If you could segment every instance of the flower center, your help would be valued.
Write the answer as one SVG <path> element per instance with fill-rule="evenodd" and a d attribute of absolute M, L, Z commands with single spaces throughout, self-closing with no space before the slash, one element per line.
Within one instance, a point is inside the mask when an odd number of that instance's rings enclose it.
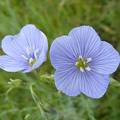
<path fill-rule="evenodd" d="M 28 53 L 26 55 L 22 55 L 23 58 L 28 62 L 29 66 L 31 66 L 32 68 L 33 64 L 35 64 L 38 58 L 38 49 L 33 51 L 30 49 L 28 51 L 28 48 L 26 53 Z"/>
<path fill-rule="evenodd" d="M 89 62 L 93 59 L 89 58 L 84 58 L 81 56 L 79 56 L 75 64 L 78 69 L 82 72 L 84 72 L 86 70 L 90 71 L 91 69 L 89 66 Z"/>
<path fill-rule="evenodd" d="M 37 52 L 35 50 L 34 52 L 30 54 L 30 57 L 28 61 L 30 66 L 31 66 L 36 63 L 37 59 Z"/>

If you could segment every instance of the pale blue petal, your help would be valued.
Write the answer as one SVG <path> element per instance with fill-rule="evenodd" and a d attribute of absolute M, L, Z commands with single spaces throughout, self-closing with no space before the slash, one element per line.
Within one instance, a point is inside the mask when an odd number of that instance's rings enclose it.
<path fill-rule="evenodd" d="M 63 70 L 56 70 L 55 75 L 55 84 L 58 90 L 63 92 L 64 93 L 69 96 L 76 96 L 80 94 L 81 93 L 80 90 L 80 86 L 79 88 L 80 82 L 81 81 L 77 78 L 79 73 L 78 70 L 77 72 L 75 68 L 71 68 L 71 71 L 70 69 L 65 71 Z"/>
<path fill-rule="evenodd" d="M 79 73 L 79 77 L 78 77 L 80 81 L 80 88 L 81 92 L 89 97 L 94 98 L 98 98 L 102 97 L 105 93 L 108 87 L 109 83 L 109 76 L 107 75 L 98 74 L 98 73 L 92 71 L 86 72 L 85 72 L 80 75 Z"/>
<path fill-rule="evenodd" d="M 25 67 L 27 67 L 25 63 L 18 61 L 15 59 L 13 59 L 13 58 L 6 55 L 2 55 L 4 56 L 0 56 L 0 68 L 6 71 L 10 72 L 14 72 L 21 71 L 25 69 L 27 68 Z"/>
<path fill-rule="evenodd" d="M 82 27 L 77 27 L 73 29 L 70 31 L 69 36 L 71 36 L 73 41 L 75 42 L 73 43 L 77 45 L 75 46 L 79 46 L 75 48 L 77 49 L 80 49 L 82 54 L 82 57 L 90 57 L 95 56 L 93 55 L 97 53 L 95 52 L 98 52 L 101 42 L 100 38 L 96 32 L 92 27 L 86 26 L 80 26 Z"/>
<path fill-rule="evenodd" d="M 120 56 L 118 52 L 108 43 L 103 41 L 100 48 L 100 51 L 97 53 L 96 54 L 90 64 L 92 70 L 96 71 L 97 73 L 106 74 L 110 74 L 116 71 L 117 68 L 120 63 Z"/>
<path fill-rule="evenodd" d="M 9 56 L 26 64 L 26 68 L 22 71 L 25 72 L 29 72 L 38 67 L 46 60 L 46 56 L 48 48 L 48 44 L 47 39 L 44 33 L 39 30 L 33 25 L 30 24 L 25 26 L 21 29 L 20 33 L 14 36 L 10 36 L 10 35 L 5 37 L 2 41 L 2 48 L 5 53 Z M 31 67 L 29 66 L 29 62 L 28 64 L 30 58 L 33 57 L 30 55 L 34 53 L 35 51 L 36 53 L 37 59 L 38 59 L 36 63 Z"/>
<path fill-rule="evenodd" d="M 79 52 L 74 50 L 77 50 L 73 48 L 75 48 L 73 41 L 72 42 L 71 37 L 67 36 L 62 36 L 57 38 L 56 38 L 52 44 L 50 50 L 50 57 L 52 65 L 57 69 L 57 68 L 61 69 L 65 69 L 69 68 L 74 65 L 76 60 L 79 55 Z"/>
<path fill-rule="evenodd" d="M 48 49 L 48 45 L 47 38 L 43 32 L 38 29 L 33 25 L 31 24 L 29 24 L 25 26 L 21 29 L 20 33 L 20 37 L 18 41 L 19 44 L 22 45 L 24 44 L 24 47 L 27 48 L 28 47 L 32 49 L 33 50 L 39 49 L 39 51 L 44 50 L 46 52 Z"/>
<path fill-rule="evenodd" d="M 27 73 L 32 71 L 33 69 L 29 66 L 25 66 L 27 67 L 23 70 L 22 71 L 23 73 Z"/>
<path fill-rule="evenodd" d="M 98 98 L 102 97 L 105 93 L 108 87 L 109 83 L 109 77 L 107 74 L 106 76 L 101 74 L 96 73 L 92 71 L 88 72 L 83 72 L 83 73 L 76 69 L 71 68 L 71 69 L 64 71 L 66 70 L 56 70 L 55 75 L 55 84 L 58 90 L 63 92 L 64 93 L 69 96 L 76 96 L 80 94 L 81 92 L 89 97 L 94 98 Z"/>
<path fill-rule="evenodd" d="M 23 60 L 21 57 L 21 55 L 24 55 L 24 51 L 23 50 L 19 45 L 17 42 L 17 37 L 18 39 L 19 35 L 14 35 L 16 36 L 7 35 L 9 36 L 4 37 L 2 41 L 2 50 L 8 55 L 12 57 L 15 57 L 16 59 Z"/>

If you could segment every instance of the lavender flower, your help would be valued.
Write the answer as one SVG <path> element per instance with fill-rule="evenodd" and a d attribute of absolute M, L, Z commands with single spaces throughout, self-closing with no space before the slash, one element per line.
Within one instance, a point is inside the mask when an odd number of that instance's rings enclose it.
<path fill-rule="evenodd" d="M 66 35 L 56 38 L 54 42 L 53 42 L 50 50 L 50 54 L 51 62 L 53 66 L 56 70 L 55 73 L 55 84 L 58 90 L 61 91 L 67 95 L 72 96 L 76 96 L 82 93 L 92 98 L 98 98 L 102 97 L 105 93 L 109 84 L 109 78 L 110 74 L 114 72 L 117 68 L 120 62 L 120 57 L 118 52 L 108 43 L 104 41 L 101 41 L 100 37 L 98 35 L 92 27 L 86 26 L 80 26 L 82 27 L 78 27 L 71 30 L 68 35 Z"/>
<path fill-rule="evenodd" d="M 11 35 L 9 35 L 3 38 L 2 43 L 2 48 L 6 55 L 4 55 L 0 56 L 0 68 L 4 69 L 5 71 L 12 72 L 22 71 L 23 72 L 28 72 L 33 71 L 31 70 L 38 68 L 45 60 L 46 62 L 46 55 L 48 48 L 47 38 L 46 37 L 44 33 L 39 30 L 33 25 L 29 24 L 29 25 L 24 26 L 19 33 L 13 36 Z"/>

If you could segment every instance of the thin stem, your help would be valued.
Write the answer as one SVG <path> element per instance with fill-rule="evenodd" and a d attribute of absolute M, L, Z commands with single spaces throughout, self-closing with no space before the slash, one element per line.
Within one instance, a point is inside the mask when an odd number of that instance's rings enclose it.
<path fill-rule="evenodd" d="M 46 115 L 45 114 L 44 110 L 43 109 L 42 104 L 39 99 L 35 92 L 33 90 L 33 84 L 31 84 L 30 87 L 30 91 L 33 99 L 39 110 L 43 119 L 44 120 L 48 120 Z"/>

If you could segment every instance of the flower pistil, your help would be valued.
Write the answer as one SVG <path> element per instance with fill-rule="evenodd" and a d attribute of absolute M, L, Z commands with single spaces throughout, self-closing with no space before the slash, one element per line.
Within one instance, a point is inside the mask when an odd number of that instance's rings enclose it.
<path fill-rule="evenodd" d="M 90 71 L 92 69 L 90 68 L 88 63 L 93 59 L 89 58 L 84 58 L 81 56 L 80 55 L 77 59 L 76 63 L 75 64 L 78 69 L 80 69 L 81 72 L 84 72 L 86 70 Z"/>

